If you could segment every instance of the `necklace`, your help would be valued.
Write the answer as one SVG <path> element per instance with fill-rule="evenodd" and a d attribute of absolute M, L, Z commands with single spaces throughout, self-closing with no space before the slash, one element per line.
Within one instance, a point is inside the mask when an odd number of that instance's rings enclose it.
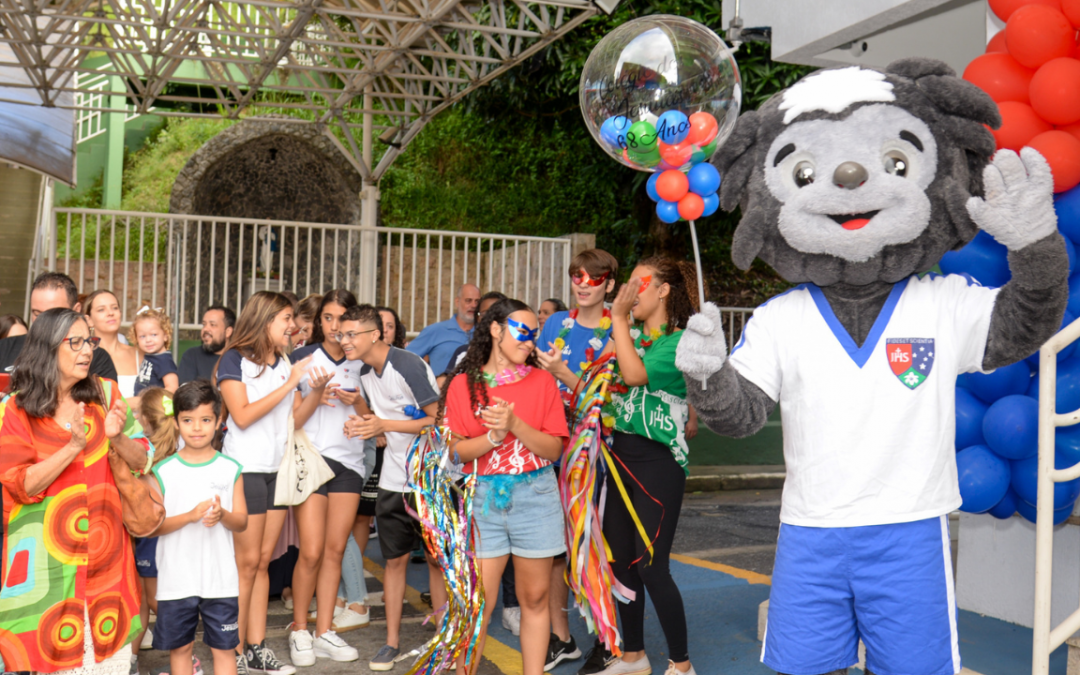
<path fill-rule="evenodd" d="M 594 361 L 596 350 L 601 349 L 611 327 L 611 311 L 604 307 L 598 327 L 593 329 L 593 337 L 589 341 L 589 345 L 586 349 L 585 360 L 577 374 L 580 375 L 590 363 Z M 566 344 L 566 339 L 576 322 L 579 312 L 579 307 L 569 311 L 568 317 L 564 319 L 559 333 L 554 343 L 555 349 L 561 354 Z"/>
<path fill-rule="evenodd" d="M 492 388 L 502 385 L 510 384 L 525 378 L 532 370 L 532 367 L 524 364 L 520 364 L 513 367 L 508 367 L 501 372 L 496 374 L 492 374 L 485 371 L 481 371 L 484 379 L 487 385 Z"/>

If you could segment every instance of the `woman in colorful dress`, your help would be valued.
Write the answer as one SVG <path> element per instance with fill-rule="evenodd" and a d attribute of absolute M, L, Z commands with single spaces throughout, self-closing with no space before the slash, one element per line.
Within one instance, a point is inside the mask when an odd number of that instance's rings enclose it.
<path fill-rule="evenodd" d="M 676 349 L 690 315 L 695 311 L 696 279 L 693 266 L 662 257 L 650 257 L 639 263 L 618 293 L 611 310 L 618 377 L 612 387 L 612 406 L 605 414 L 605 425 L 614 424 L 612 448 L 617 469 L 638 518 L 653 542 L 643 541 L 609 471 L 603 531 L 613 557 L 612 572 L 621 583 L 637 594 L 634 602 L 618 605 L 623 639 L 623 656 L 601 671 L 602 675 L 649 675 L 652 671 L 644 646 L 645 590 L 649 594 L 668 644 L 669 664 L 665 675 L 694 674 L 688 655 L 686 619 L 680 592 L 670 573 L 669 558 L 681 508 L 687 472 L 686 424 L 689 416 L 684 378 L 675 365 Z"/>
<path fill-rule="evenodd" d="M 122 519 L 121 503 L 107 455 L 113 449 L 134 472 L 147 473 L 153 453 L 146 439 L 132 440 L 122 433 L 128 412 L 117 383 L 88 375 L 98 338 L 92 338 L 85 315 L 59 307 L 42 313 L 35 319 L 11 377 L 10 395 L 1 406 L 0 477 L 5 505 L 11 508 L 3 514 L 5 579 L 0 595 L 0 652 L 5 670 L 92 675 L 128 675 L 130 652 L 124 648 L 140 630 L 140 590 L 133 552 Z"/>

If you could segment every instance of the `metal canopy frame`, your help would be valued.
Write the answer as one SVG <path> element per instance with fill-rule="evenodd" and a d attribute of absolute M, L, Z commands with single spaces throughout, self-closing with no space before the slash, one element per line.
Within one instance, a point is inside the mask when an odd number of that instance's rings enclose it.
<path fill-rule="evenodd" d="M 593 2 L 584 0 L 0 0 L 0 42 L 9 45 L 15 62 L 0 60 L 0 69 L 15 67 L 25 72 L 42 105 L 65 107 L 64 92 L 78 92 L 80 76 L 111 74 L 98 111 L 236 119 L 288 112 L 296 123 L 316 124 L 335 142 L 369 184 L 375 184 L 399 154 L 433 116 L 547 46 L 598 12 Z"/>

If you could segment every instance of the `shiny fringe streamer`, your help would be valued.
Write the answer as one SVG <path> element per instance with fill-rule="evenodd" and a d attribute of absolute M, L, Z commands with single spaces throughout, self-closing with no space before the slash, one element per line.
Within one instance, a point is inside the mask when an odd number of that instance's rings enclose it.
<path fill-rule="evenodd" d="M 448 428 L 431 426 L 424 429 L 411 446 L 407 456 L 409 483 L 416 500 L 416 512 L 407 506 L 407 510 L 421 522 L 426 549 L 442 570 L 449 602 L 432 615 L 439 623 L 437 634 L 419 650 L 420 655 L 405 675 L 429 675 L 455 669 L 458 657 L 464 657 L 467 673 L 475 670 L 475 654 L 485 601 L 479 564 L 475 556 L 477 535 L 473 515 L 473 505 L 476 481 L 475 472 L 464 477 L 459 484 L 455 480 L 449 446 L 450 432 Z"/>
<path fill-rule="evenodd" d="M 618 582 L 611 570 L 612 555 L 601 530 L 603 504 L 606 497 L 599 469 L 601 461 L 611 470 L 615 469 L 608 445 L 611 429 L 605 429 L 601 409 L 608 397 L 608 388 L 614 377 L 615 359 L 602 357 L 582 374 L 583 384 L 575 394 L 573 416 L 576 421 L 571 439 L 564 452 L 559 484 L 565 519 L 568 560 L 567 581 L 578 608 L 590 631 L 596 634 L 608 649 L 617 656 L 621 654 L 621 639 L 618 629 L 614 601 L 629 602 L 634 600 L 635 593 Z M 630 506 L 629 499 L 617 471 L 613 476 L 622 498 Z M 630 512 L 644 541 L 650 541 L 631 506 Z"/>

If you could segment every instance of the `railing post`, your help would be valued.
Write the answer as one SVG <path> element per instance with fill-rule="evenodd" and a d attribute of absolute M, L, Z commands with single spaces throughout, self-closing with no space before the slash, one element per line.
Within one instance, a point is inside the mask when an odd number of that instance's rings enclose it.
<path fill-rule="evenodd" d="M 378 186 L 373 184 L 366 184 L 361 194 L 361 230 L 359 234 L 359 270 L 358 298 L 361 303 L 376 304 L 378 257 L 378 234 L 376 229 L 378 210 L 378 204 L 380 196 Z"/>
<path fill-rule="evenodd" d="M 1036 543 L 1034 608 L 1033 627 L 1033 656 L 1032 675 L 1047 675 L 1049 666 L 1053 561 L 1053 528 L 1054 486 L 1052 475 L 1055 469 L 1054 452 L 1055 448 L 1056 378 L 1057 350 L 1045 344 L 1040 351 L 1039 411 L 1038 444 Z"/>

